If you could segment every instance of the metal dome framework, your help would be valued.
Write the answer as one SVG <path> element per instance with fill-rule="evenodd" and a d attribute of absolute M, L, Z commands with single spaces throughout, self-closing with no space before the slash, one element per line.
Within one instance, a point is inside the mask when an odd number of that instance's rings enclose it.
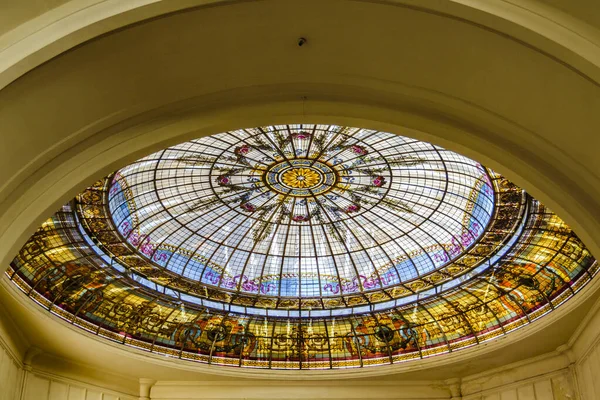
<path fill-rule="evenodd" d="M 283 369 L 344 368 L 386 364 L 443 353 L 478 343 L 506 333 L 540 317 L 574 295 L 596 273 L 597 263 L 573 232 L 549 210 L 502 177 L 471 160 L 427 143 L 382 132 L 325 125 L 285 125 L 226 132 L 178 145 L 139 160 L 95 184 L 47 221 L 16 256 L 9 274 L 16 284 L 44 307 L 90 332 L 151 351 L 214 364 Z"/>

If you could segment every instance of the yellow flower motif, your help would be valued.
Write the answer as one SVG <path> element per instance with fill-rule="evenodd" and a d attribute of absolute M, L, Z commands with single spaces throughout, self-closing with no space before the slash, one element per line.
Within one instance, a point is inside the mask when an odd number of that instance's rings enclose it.
<path fill-rule="evenodd" d="M 314 186 L 318 184 L 320 180 L 319 174 L 315 171 L 311 169 L 307 168 L 293 168 L 283 173 L 281 178 L 284 184 L 289 187 L 296 188 L 309 188 Z"/>

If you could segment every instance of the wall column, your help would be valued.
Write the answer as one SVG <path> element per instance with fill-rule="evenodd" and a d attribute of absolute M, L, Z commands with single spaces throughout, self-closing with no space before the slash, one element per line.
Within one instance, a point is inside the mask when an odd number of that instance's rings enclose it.
<path fill-rule="evenodd" d="M 460 378 L 456 378 L 454 379 L 450 379 L 446 381 L 446 383 L 451 394 L 451 400 L 462 400 L 461 380 Z"/>
<path fill-rule="evenodd" d="M 141 378 L 139 379 L 140 387 L 139 400 L 151 400 L 150 395 L 150 391 L 152 387 L 156 382 L 155 380 L 145 378 Z"/>
<path fill-rule="evenodd" d="M 28 377 L 32 370 L 32 364 L 33 358 L 42 353 L 42 350 L 34 346 L 30 346 L 28 349 L 24 357 L 23 362 L 23 372 L 21 388 L 19 400 L 24 400 L 28 382 Z"/>

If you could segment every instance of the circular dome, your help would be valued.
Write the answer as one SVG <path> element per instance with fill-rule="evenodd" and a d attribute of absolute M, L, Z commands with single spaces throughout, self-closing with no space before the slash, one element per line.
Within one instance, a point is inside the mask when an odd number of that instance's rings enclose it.
<path fill-rule="evenodd" d="M 315 126 L 295 129 L 289 126 L 250 129 L 216 135 L 175 146 L 140 160 L 117 172 L 110 187 L 108 202 L 112 221 L 126 241 L 147 258 L 177 276 L 232 292 L 269 298 L 319 299 L 375 291 L 408 283 L 437 271 L 457 259 L 479 240 L 492 218 L 494 207 L 494 191 L 487 171 L 479 163 L 427 143 L 387 133 L 333 126 Z M 325 309 L 336 301 L 308 306 Z M 292 303 L 285 301 L 273 305 L 289 308 Z M 382 294 L 381 301 L 391 298 Z"/>
<path fill-rule="evenodd" d="M 15 284 L 50 311 L 90 332 L 153 352 L 214 364 L 283 369 L 344 368 L 388 364 L 448 352 L 503 335 L 544 315 L 575 294 L 596 273 L 597 263 L 574 233 L 557 216 L 500 175 L 463 156 L 428 143 L 388 133 L 363 129 L 324 125 L 284 125 L 225 132 L 173 146 L 134 162 L 93 185 L 49 219 L 14 258 L 9 274 Z"/>

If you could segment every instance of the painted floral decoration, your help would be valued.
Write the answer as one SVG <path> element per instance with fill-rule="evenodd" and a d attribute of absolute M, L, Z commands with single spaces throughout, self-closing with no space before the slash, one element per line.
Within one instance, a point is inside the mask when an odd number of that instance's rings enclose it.
<path fill-rule="evenodd" d="M 352 145 L 350 148 L 351 151 L 356 154 L 360 156 L 363 156 L 368 154 L 368 150 L 365 147 L 357 145 Z"/>
<path fill-rule="evenodd" d="M 294 133 L 293 132 L 292 137 L 293 139 L 304 140 L 310 139 L 312 135 L 308 132 L 302 131 Z"/>
<path fill-rule="evenodd" d="M 310 220 L 310 216 L 308 215 L 294 215 L 292 218 L 293 221 L 298 222 L 305 222 Z"/>
<path fill-rule="evenodd" d="M 386 182 L 385 178 L 382 176 L 375 176 L 372 181 L 373 185 L 377 187 L 382 187 Z"/>
<path fill-rule="evenodd" d="M 221 175 L 217 177 L 216 182 L 221 186 L 228 185 L 231 183 L 231 179 L 227 176 L 223 175 Z"/>
<path fill-rule="evenodd" d="M 352 204 L 344 208 L 344 211 L 347 213 L 354 213 L 359 211 L 360 210 L 360 206 L 356 204 Z"/>
<path fill-rule="evenodd" d="M 252 213 L 252 212 L 256 211 L 256 207 L 250 203 L 249 203 L 245 202 L 247 203 L 242 203 L 240 204 L 240 208 L 245 211 L 248 212 Z"/>
<path fill-rule="evenodd" d="M 250 152 L 251 148 L 246 144 L 236 148 L 234 152 L 238 155 L 242 155 L 242 156 L 246 155 Z"/>

